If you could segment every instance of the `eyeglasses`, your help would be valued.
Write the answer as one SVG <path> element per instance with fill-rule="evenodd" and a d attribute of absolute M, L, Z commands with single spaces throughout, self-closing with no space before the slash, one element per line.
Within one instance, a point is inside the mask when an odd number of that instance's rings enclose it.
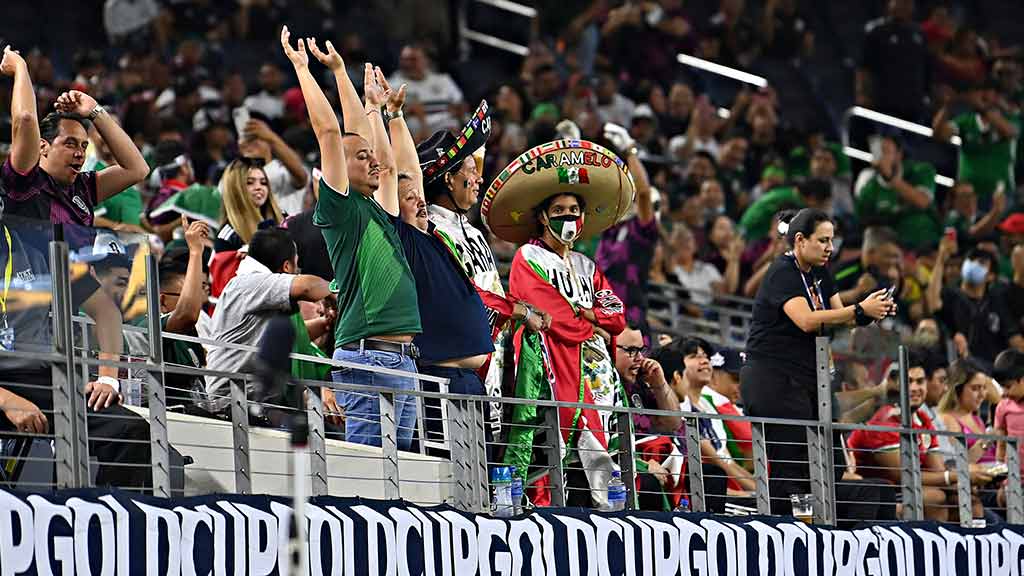
<path fill-rule="evenodd" d="M 632 358 L 636 358 L 637 356 L 641 356 L 647 352 L 647 348 L 643 346 L 625 346 L 617 345 L 617 348 L 625 353 L 628 357 Z"/>

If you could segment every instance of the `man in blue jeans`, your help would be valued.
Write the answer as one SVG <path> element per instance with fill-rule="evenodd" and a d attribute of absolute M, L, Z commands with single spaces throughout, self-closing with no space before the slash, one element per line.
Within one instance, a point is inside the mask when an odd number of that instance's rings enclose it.
<path fill-rule="evenodd" d="M 380 178 L 395 170 L 390 145 L 379 145 L 388 141 L 380 111 L 386 97 L 368 63 L 364 80 L 366 99 L 365 111 L 345 71 L 344 62 L 329 41 L 323 53 L 312 38 L 308 40 L 311 53 L 336 74 L 347 132 L 343 132 L 324 94 L 308 68 L 309 59 L 303 38 L 292 48 L 288 28 L 282 28 L 281 46 L 295 69 L 321 153 L 322 171 L 319 199 L 314 214 L 313 223 L 321 228 L 336 277 L 331 287 L 338 292 L 339 319 L 336 332 L 334 359 L 367 366 L 370 370 L 344 368 L 333 373 L 334 382 L 409 390 L 415 389 L 416 379 L 373 371 L 376 367 L 415 373 L 418 352 L 412 337 L 422 332 L 414 280 L 391 218 L 398 215 L 397 182 Z M 345 392 L 338 394 L 346 413 L 346 439 L 351 442 L 381 446 L 380 408 L 377 393 Z M 415 399 L 407 395 L 394 395 L 398 449 L 410 450 L 416 421 Z M 378 144 L 376 152 L 370 142 Z"/>

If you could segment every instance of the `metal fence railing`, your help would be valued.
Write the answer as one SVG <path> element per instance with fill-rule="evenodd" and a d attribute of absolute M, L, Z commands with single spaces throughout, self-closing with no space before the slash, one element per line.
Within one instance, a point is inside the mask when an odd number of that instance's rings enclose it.
<path fill-rule="evenodd" d="M 797 443 L 798 479 L 812 497 L 814 522 L 832 524 L 856 521 L 850 505 L 872 505 L 878 518 L 917 520 L 936 509 L 954 512 L 946 518 L 970 526 L 977 500 L 1001 510 L 1010 523 L 1024 520 L 1018 438 L 917 429 L 910 420 L 906 354 L 899 357 L 901 427 L 838 423 L 833 418 L 835 391 L 829 367 L 829 341 L 818 339 L 818 419 L 810 420 L 755 418 L 730 414 L 632 407 L 630 401 L 599 405 L 555 401 L 544 395 L 536 399 L 448 394 L 445 379 L 300 355 L 291 358 L 342 369 L 394 374 L 438 384 L 441 391 L 407 390 L 320 380 L 301 381 L 303 403 L 255 399 L 246 390 L 259 376 L 172 364 L 161 356 L 166 339 L 212 347 L 228 344 L 161 332 L 155 257 L 142 254 L 147 322 L 123 330 L 144 337 L 149 346 L 143 353 L 131 347 L 121 360 L 98 358 L 94 352 L 94 328 L 72 310 L 73 262 L 66 243 L 47 239 L 49 279 L 45 297 L 27 292 L 7 301 L 10 306 L 45 306 L 53 326 L 49 348 L 0 350 L 0 366 L 32 360 L 49 365 L 50 382 L 19 382 L 19 371 L 5 371 L 0 387 L 25 391 L 27 385 L 52 390 L 53 404 L 45 409 L 46 432 L 3 429 L 5 482 L 11 487 L 34 490 L 108 485 L 110 477 L 135 479 L 129 488 L 164 496 L 220 492 L 331 495 L 404 499 L 423 504 L 448 503 L 468 511 L 484 512 L 491 508 L 490 473 L 495 466 L 524 463 L 529 505 L 593 506 L 603 504 L 610 471 L 619 469 L 628 493 L 627 508 L 676 507 L 684 495 L 693 511 L 768 513 L 788 508 L 788 493 L 773 492 L 783 462 L 768 457 L 789 442 L 775 433 L 783 427 L 799 427 L 805 440 Z M 367 446 L 344 441 L 344 427 L 333 425 L 320 400 L 323 388 L 378 400 L 380 433 Z M 880 471 L 876 462 L 857 463 L 855 479 L 845 471 L 842 435 L 857 431 L 897 434 L 902 458 L 898 471 Z M 214 415 L 195 410 L 169 382 L 172 375 L 231 377 L 230 411 Z M 98 366 L 119 367 L 123 389 L 139 386 L 131 407 L 118 411 L 89 409 L 84 386 Z M 943 502 L 933 501 L 935 483 L 924 484 L 917 442 L 924 437 L 952 437 L 954 481 L 939 488 Z M 971 456 L 965 445 L 978 441 L 1006 442 L 1006 483 L 971 485 Z M 414 435 L 425 439 L 427 429 L 443 430 L 442 441 L 402 451 L 398 442 L 402 425 L 396 411 L 405 394 L 418 406 Z M 737 454 L 710 447 L 709 426 L 749 425 L 750 435 Z M 297 464 L 287 431 L 290 415 L 304 414 L 310 430 L 308 446 Z M 578 417 L 564 417 L 595 408 L 607 441 L 588 435 Z M 491 402 L 500 402 L 507 418 L 496 436 L 488 422 Z M 867 503 L 853 487 L 892 496 Z M 439 415 L 423 408 L 432 402 L 446 407 Z M 266 414 L 277 411 L 284 418 L 268 419 Z M 737 323 L 746 316 L 734 311 Z"/>

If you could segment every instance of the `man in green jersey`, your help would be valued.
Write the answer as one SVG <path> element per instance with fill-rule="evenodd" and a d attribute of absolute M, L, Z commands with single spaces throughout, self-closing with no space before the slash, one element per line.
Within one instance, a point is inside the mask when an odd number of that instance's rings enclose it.
<path fill-rule="evenodd" d="M 864 226 L 888 226 L 896 231 L 902 245 L 911 249 L 919 249 L 937 242 L 942 233 L 934 203 L 935 181 L 935 168 L 930 164 L 906 159 L 902 144 L 892 137 L 882 137 L 880 145 L 880 152 L 872 166 L 863 169 L 858 176 L 854 188 L 855 211 L 859 222 Z"/>
<path fill-rule="evenodd" d="M 369 142 L 388 142 L 380 112 L 386 97 L 384 91 L 376 82 L 371 66 L 366 66 L 366 104 L 365 111 L 345 71 L 344 62 L 329 41 L 323 53 L 312 39 L 299 39 L 295 48 L 289 43 L 290 33 L 286 26 L 281 33 L 281 45 L 295 69 L 321 153 L 322 171 L 319 197 L 313 220 L 322 231 L 336 277 L 331 287 L 337 289 L 339 317 L 335 338 L 335 360 L 415 373 L 417 350 L 411 341 L 421 330 L 415 283 L 392 220 L 398 215 L 397 180 L 381 178 L 381 172 L 396 169 L 389 145 L 374 151 Z M 346 413 L 346 439 L 351 442 L 381 446 L 380 408 L 377 394 L 343 392 L 339 395 Z M 354 131 L 343 133 L 336 116 L 308 67 L 307 41 L 313 55 L 333 71 L 338 82 L 346 128 Z M 346 368 L 333 372 L 334 382 L 414 390 L 415 379 Z M 410 395 L 395 395 L 398 448 L 410 449 L 416 421 L 415 402 Z"/>
<path fill-rule="evenodd" d="M 808 207 L 828 210 L 831 202 L 832 188 L 830 181 L 819 179 L 810 179 L 796 185 L 784 186 L 774 188 L 757 199 L 743 214 L 739 223 L 740 232 L 747 242 L 756 241 L 768 235 L 770 231 L 772 219 L 780 210 L 790 207 L 803 208 Z"/>
<path fill-rule="evenodd" d="M 945 142 L 955 135 L 960 137 L 958 179 L 968 182 L 973 186 L 979 201 L 979 207 L 984 211 L 989 209 L 994 195 L 1001 182 L 1007 191 L 1015 190 L 1014 170 L 1017 156 L 1017 139 L 1021 129 L 1021 114 L 1017 107 L 1008 103 L 991 85 L 979 85 L 970 89 L 959 100 L 967 106 L 960 114 L 952 115 L 951 104 L 955 101 L 951 99 L 937 112 L 933 122 L 934 137 Z"/>

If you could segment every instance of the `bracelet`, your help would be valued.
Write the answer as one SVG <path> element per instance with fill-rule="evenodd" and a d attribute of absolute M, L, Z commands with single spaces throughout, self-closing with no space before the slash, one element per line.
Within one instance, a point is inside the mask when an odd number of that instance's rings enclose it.
<path fill-rule="evenodd" d="M 87 118 L 91 121 L 95 120 L 100 114 L 106 113 L 106 109 L 100 105 L 96 105 L 93 109 L 88 115 Z"/>
<path fill-rule="evenodd" d="M 116 392 L 120 393 L 120 384 L 118 379 L 113 377 L 107 376 L 100 376 L 96 379 L 96 383 L 101 384 L 106 384 L 112 387 Z"/>
<path fill-rule="evenodd" d="M 950 476 L 950 472 L 948 469 L 944 471 L 944 477 L 945 485 L 948 486 L 951 484 Z"/>
<path fill-rule="evenodd" d="M 524 304 L 525 305 L 523 305 L 526 311 L 523 318 L 523 323 L 528 322 L 533 313 L 532 308 Z"/>
<path fill-rule="evenodd" d="M 388 111 L 387 116 L 389 121 L 405 117 L 402 107 L 393 112 Z"/>
<path fill-rule="evenodd" d="M 860 303 L 856 303 L 854 306 L 855 318 L 855 323 L 859 326 L 865 326 L 869 325 L 873 322 L 872 318 L 866 315 Z"/>
<path fill-rule="evenodd" d="M 376 108 L 371 108 L 365 111 L 367 116 L 375 112 L 379 114 L 380 114 L 380 110 Z"/>

